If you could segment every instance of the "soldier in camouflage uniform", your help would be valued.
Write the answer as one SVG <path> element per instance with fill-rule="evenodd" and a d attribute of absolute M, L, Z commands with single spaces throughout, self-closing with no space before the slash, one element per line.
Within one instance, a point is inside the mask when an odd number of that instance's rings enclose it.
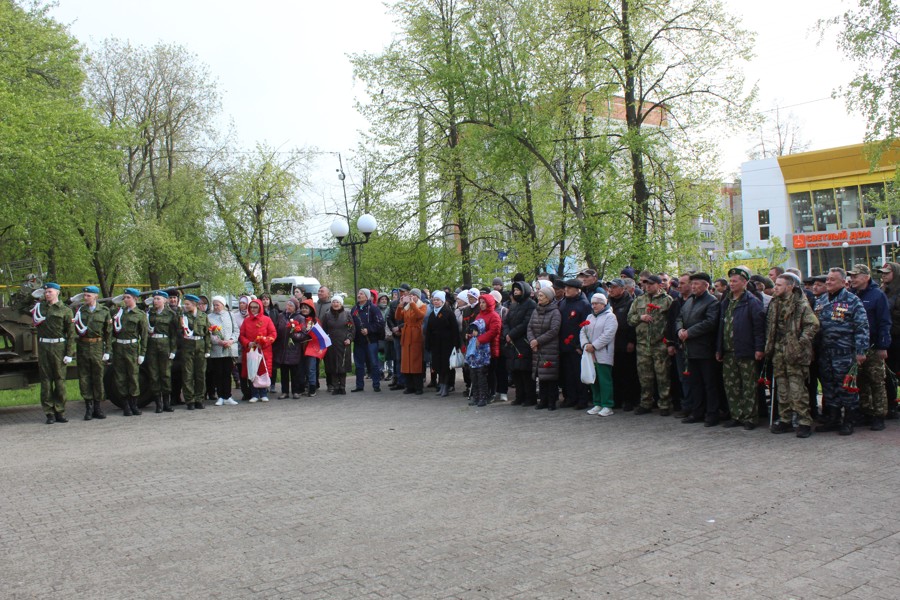
<path fill-rule="evenodd" d="M 112 332 L 112 320 L 108 307 L 96 304 L 100 289 L 96 286 L 88 286 L 82 289 L 83 303 L 76 312 L 73 321 L 77 338 L 77 358 L 79 385 L 80 391 L 85 403 L 84 420 L 105 419 L 105 415 L 101 409 L 101 403 L 105 397 L 104 384 L 105 365 L 109 360 L 113 341 Z"/>
<path fill-rule="evenodd" d="M 33 323 L 35 327 L 38 340 L 38 361 L 41 403 L 48 424 L 69 422 L 65 416 L 66 395 L 65 384 L 67 365 L 71 363 L 74 352 L 74 340 L 73 315 L 71 309 L 59 301 L 60 286 L 55 283 L 46 283 L 44 287 L 44 300 L 35 304 L 31 311 Z"/>
<path fill-rule="evenodd" d="M 672 302 L 671 296 L 661 289 L 661 279 L 655 275 L 649 275 L 643 282 L 646 292 L 636 298 L 629 309 L 627 323 L 635 327 L 636 335 L 637 364 L 641 390 L 641 402 L 634 412 L 639 415 L 649 413 L 652 409 L 655 385 L 659 395 L 660 416 L 670 416 L 671 410 L 669 371 L 670 359 L 664 337 L 668 319 L 668 312 Z"/>
<path fill-rule="evenodd" d="M 869 348 L 869 327 L 864 305 L 858 297 L 845 287 L 846 273 L 842 268 L 831 268 L 825 283 L 827 292 L 817 299 L 815 311 L 820 323 L 821 331 L 820 345 L 817 349 L 820 376 L 823 386 L 824 405 L 823 424 L 816 428 L 817 432 L 839 430 L 840 435 L 851 435 L 859 407 L 858 392 L 846 389 L 843 385 L 844 378 L 854 364 L 860 365 L 866 361 L 866 353 Z"/>
<path fill-rule="evenodd" d="M 779 412 L 779 420 L 771 426 L 771 432 L 778 434 L 793 431 L 793 415 L 797 415 L 798 421 L 797 438 L 808 438 L 811 434 L 812 421 L 809 404 L 808 391 L 806 387 L 812 355 L 813 342 L 819 329 L 819 322 L 802 292 L 799 278 L 790 273 L 784 273 L 776 279 L 774 298 L 768 309 L 766 355 L 772 362 Z"/>
<path fill-rule="evenodd" d="M 147 352 L 149 383 L 151 390 L 151 394 L 156 406 L 156 413 L 164 412 L 173 412 L 171 401 L 171 364 L 175 357 L 177 341 L 180 329 L 179 317 L 167 306 L 169 295 L 166 291 L 159 290 L 153 293 L 153 304 L 147 314 L 149 337 Z"/>
<path fill-rule="evenodd" d="M 745 267 L 735 267 L 728 271 L 730 291 L 721 302 L 716 357 L 722 364 L 722 373 L 725 393 L 729 407 L 730 419 L 724 423 L 724 427 L 736 427 L 741 425 L 748 430 L 754 429 L 758 421 L 756 402 L 757 382 L 759 369 L 757 362 L 763 360 L 765 347 L 765 314 L 761 301 L 746 290 L 751 275 Z"/>
<path fill-rule="evenodd" d="M 184 399 L 188 410 L 204 409 L 206 361 L 209 357 L 211 348 L 211 337 L 209 331 L 209 324 L 207 315 L 197 309 L 199 297 L 188 293 L 183 299 L 184 309 L 181 319 L 182 337 L 183 342 L 182 351 L 182 376 Z"/>
<path fill-rule="evenodd" d="M 132 288 L 126 288 L 123 299 L 123 305 L 113 317 L 113 328 L 115 340 L 113 348 L 113 364 L 116 385 L 120 395 L 124 397 L 125 403 L 123 411 L 124 416 L 140 415 L 142 414 L 137 404 L 140 393 L 139 370 L 144 361 L 147 346 L 148 328 L 146 314 L 137 308 L 137 302 L 140 297 L 140 292 Z"/>
<path fill-rule="evenodd" d="M 865 419 L 867 419 L 871 430 L 879 431 L 885 428 L 884 420 L 887 413 L 888 404 L 885 386 L 885 363 L 892 340 L 891 336 L 892 320 L 888 298 L 871 279 L 871 272 L 867 265 L 857 264 L 849 272 L 851 289 L 863 303 L 868 320 L 871 346 L 866 353 L 866 359 L 859 368 L 858 383 L 861 408 Z"/>

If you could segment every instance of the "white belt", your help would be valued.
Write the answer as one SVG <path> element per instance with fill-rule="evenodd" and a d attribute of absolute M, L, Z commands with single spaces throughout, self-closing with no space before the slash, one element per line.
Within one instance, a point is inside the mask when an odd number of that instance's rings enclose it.
<path fill-rule="evenodd" d="M 61 343 L 66 341 L 66 339 L 64 338 L 39 338 L 39 342 L 44 343 Z"/>
<path fill-rule="evenodd" d="M 139 343 L 140 339 L 115 339 L 116 343 L 123 344 L 134 344 Z"/>
<path fill-rule="evenodd" d="M 198 341 L 202 340 L 205 338 L 202 336 L 185 336 L 184 340 L 185 339 L 187 340 Z"/>
<path fill-rule="evenodd" d="M 168 337 L 167 334 L 155 334 L 157 333 L 151 335 L 151 337 L 155 339 L 166 338 Z"/>

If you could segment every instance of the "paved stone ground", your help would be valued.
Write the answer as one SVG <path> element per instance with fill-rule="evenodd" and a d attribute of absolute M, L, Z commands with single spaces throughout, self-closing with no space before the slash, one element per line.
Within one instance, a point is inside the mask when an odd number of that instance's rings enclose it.
<path fill-rule="evenodd" d="M 45 426 L 38 408 L 0 409 L 0 595 L 4 598 L 653 598 L 898 598 L 900 531 L 896 516 L 900 510 L 900 427 L 893 421 L 885 432 L 858 431 L 856 435 L 816 434 L 810 439 L 681 424 L 673 418 L 623 413 L 605 419 L 566 409 L 551 413 L 502 404 L 470 409 L 459 393 L 446 399 L 369 393 L 255 404 L 125 418 L 117 411 L 104 421 L 76 421 L 83 405 L 71 403 L 69 424 Z"/>

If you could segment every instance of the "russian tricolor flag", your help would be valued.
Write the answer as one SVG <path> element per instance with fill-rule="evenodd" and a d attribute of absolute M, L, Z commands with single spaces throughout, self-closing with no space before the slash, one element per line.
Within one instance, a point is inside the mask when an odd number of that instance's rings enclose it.
<path fill-rule="evenodd" d="M 313 356 L 320 359 L 324 358 L 328 347 L 332 345 L 331 339 L 318 322 L 309 331 L 311 338 L 305 349 L 304 355 L 309 356 Z"/>

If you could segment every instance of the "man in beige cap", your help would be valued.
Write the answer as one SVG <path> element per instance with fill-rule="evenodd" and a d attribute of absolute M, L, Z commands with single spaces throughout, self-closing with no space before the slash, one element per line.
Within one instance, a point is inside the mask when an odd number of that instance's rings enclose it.
<path fill-rule="evenodd" d="M 866 352 L 866 360 L 860 365 L 857 380 L 860 391 L 860 404 L 863 419 L 870 425 L 870 429 L 877 431 L 885 429 L 884 421 L 887 411 L 887 399 L 885 391 L 885 360 L 891 344 L 891 329 L 892 325 L 889 304 L 886 296 L 872 280 L 870 268 L 864 264 L 856 264 L 848 273 L 852 290 L 861 300 L 865 308 L 870 334 L 870 346 Z"/>

